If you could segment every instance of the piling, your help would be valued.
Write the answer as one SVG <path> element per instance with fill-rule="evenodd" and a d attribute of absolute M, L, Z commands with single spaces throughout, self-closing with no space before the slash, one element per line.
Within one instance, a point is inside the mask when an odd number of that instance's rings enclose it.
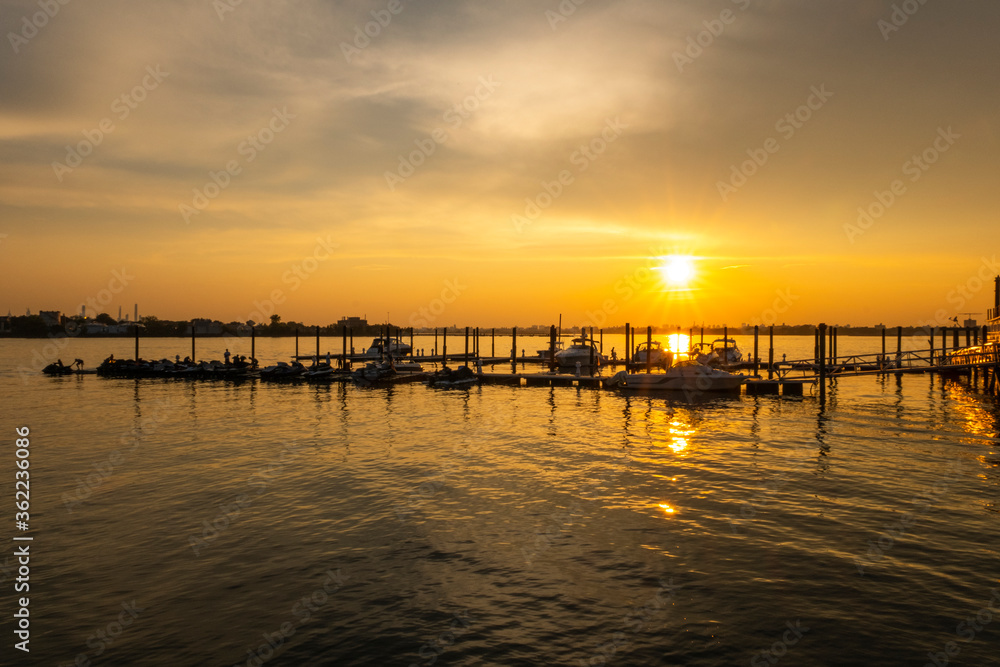
<path fill-rule="evenodd" d="M 251 335 L 251 363 L 254 363 L 255 357 L 255 325 L 251 325 L 250 331 Z"/>
<path fill-rule="evenodd" d="M 138 361 L 140 357 L 139 354 L 139 326 L 137 322 L 134 327 L 135 347 L 135 352 L 134 359 Z"/>
<path fill-rule="evenodd" d="M 557 336 L 556 325 L 551 325 L 550 330 L 549 360 L 549 370 L 554 373 L 556 369 L 555 351 Z"/>
<path fill-rule="evenodd" d="M 465 326 L 465 338 L 464 363 L 467 367 L 469 364 L 469 338 L 470 328 Z"/>
<path fill-rule="evenodd" d="M 349 328 L 348 330 L 349 344 L 351 355 L 353 356 L 354 352 L 353 337 L 353 328 Z"/>
<path fill-rule="evenodd" d="M 625 350 L 624 359 L 627 371 L 629 363 L 631 361 L 630 332 L 630 323 L 626 322 L 625 325 Z"/>
<path fill-rule="evenodd" d="M 442 327 L 442 364 L 447 366 L 447 327 Z"/>
<path fill-rule="evenodd" d="M 316 358 L 316 364 L 320 363 L 319 362 L 320 356 L 320 329 L 319 325 L 316 325 L 315 328 L 316 350 L 315 354 Z"/>
<path fill-rule="evenodd" d="M 438 352 L 438 330 L 436 326 L 434 329 L 434 343 L 432 351 L 432 355 L 436 356 Z"/>
<path fill-rule="evenodd" d="M 409 343 L 411 350 L 411 354 L 413 354 L 414 336 L 414 328 L 411 326 L 409 330 Z"/>
<path fill-rule="evenodd" d="M 773 343 L 774 331 L 774 327 L 772 324 L 769 329 L 769 350 L 768 373 L 768 378 L 769 380 L 773 379 L 774 357 L 774 348 Z"/>
<path fill-rule="evenodd" d="M 295 329 L 295 357 L 297 358 L 299 355 L 299 330 L 297 326 Z"/>
<path fill-rule="evenodd" d="M 897 377 L 902 366 L 902 326 L 897 326 L 897 344 L 896 361 Z"/>
<path fill-rule="evenodd" d="M 516 372 L 517 352 L 517 328 L 516 326 L 512 328 L 512 337 L 511 360 L 512 368 L 513 372 Z"/>
<path fill-rule="evenodd" d="M 652 366 L 650 350 L 652 340 L 652 327 L 647 325 L 647 343 L 646 366 L 646 373 L 649 374 L 651 373 L 651 364 Z"/>
<path fill-rule="evenodd" d="M 723 347 L 724 351 L 724 355 L 722 361 L 723 365 L 728 365 L 728 326 L 724 326 L 723 331 L 724 331 L 723 340 L 724 344 Z"/>
<path fill-rule="evenodd" d="M 491 357 L 494 358 L 496 357 L 495 344 L 495 328 L 491 328 Z"/>
<path fill-rule="evenodd" d="M 759 337 L 759 325 L 754 325 L 754 340 L 753 363 L 753 374 L 757 376 L 759 369 L 759 365 L 758 361 L 759 357 L 759 351 L 758 347 Z"/>
<path fill-rule="evenodd" d="M 191 342 L 191 359 L 192 363 L 196 363 L 196 337 L 195 326 L 192 321 Z"/>
<path fill-rule="evenodd" d="M 346 369 L 347 355 L 347 327 L 343 325 L 342 330 L 342 358 L 341 367 Z"/>
<path fill-rule="evenodd" d="M 825 403 L 826 393 L 826 366 L 825 359 L 826 353 L 825 349 L 826 331 L 826 323 L 819 323 L 818 334 L 820 343 L 819 358 L 819 396 L 821 404 Z"/>

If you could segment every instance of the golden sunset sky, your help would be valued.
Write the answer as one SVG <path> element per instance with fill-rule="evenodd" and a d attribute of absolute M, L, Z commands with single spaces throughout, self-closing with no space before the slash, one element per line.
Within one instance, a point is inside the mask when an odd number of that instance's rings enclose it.
<path fill-rule="evenodd" d="M 301 2 L 183 0 L 151 2 L 2 2 L 0 75 L 0 311 L 79 310 L 80 304 L 116 288 L 105 309 L 181 319 L 245 320 L 276 295 L 282 319 L 327 324 L 347 314 L 406 324 L 493 326 L 564 324 L 767 323 L 916 324 L 990 306 L 1000 238 L 997 211 L 1000 116 L 1000 4 L 982 1 L 805 3 L 800 0 L 580 0 Z M 656 268 L 667 255 L 693 255 L 696 275 L 684 284 L 666 285 Z"/>

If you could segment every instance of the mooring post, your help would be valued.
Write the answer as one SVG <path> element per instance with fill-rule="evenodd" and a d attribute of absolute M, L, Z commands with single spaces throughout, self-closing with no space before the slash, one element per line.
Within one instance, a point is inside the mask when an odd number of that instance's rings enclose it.
<path fill-rule="evenodd" d="M 753 364 L 753 373 L 755 376 L 758 375 L 759 369 L 759 361 L 758 363 L 759 355 L 759 350 L 758 346 L 759 340 L 759 325 L 754 325 L 754 341 Z"/>
<path fill-rule="evenodd" d="M 192 326 L 191 335 L 192 335 L 191 342 L 191 359 L 192 363 L 196 363 L 196 346 L 195 342 L 196 338 L 195 324 L 192 321 L 191 328 Z"/>
<path fill-rule="evenodd" d="M 550 372 L 554 373 L 556 369 L 555 351 L 557 336 L 556 326 L 551 324 L 550 329 L 549 363 L 549 368 Z"/>
<path fill-rule="evenodd" d="M 512 339 L 511 356 L 512 372 L 516 372 L 517 354 L 517 328 L 515 325 L 512 329 Z"/>
<path fill-rule="evenodd" d="M 625 337 L 624 360 L 626 371 L 627 372 L 629 368 L 629 363 L 631 359 L 630 349 L 630 323 L 626 322 L 625 325 Z"/>
<path fill-rule="evenodd" d="M 929 365 L 932 366 L 935 364 L 934 357 L 935 359 L 935 344 L 934 327 L 931 325 L 929 335 Z"/>
<path fill-rule="evenodd" d="M 348 328 L 348 332 L 349 344 L 350 353 L 353 357 L 355 351 L 353 343 L 353 328 Z"/>
<path fill-rule="evenodd" d="M 299 354 L 299 329 L 296 325 L 295 332 L 295 357 L 297 361 Z"/>
<path fill-rule="evenodd" d="M 465 327 L 465 340 L 464 363 L 467 367 L 469 363 L 469 337 L 470 329 L 469 326 Z"/>
<path fill-rule="evenodd" d="M 897 375 L 902 367 L 902 333 L 903 327 L 898 325 L 897 330 L 897 344 L 896 361 Z"/>
<path fill-rule="evenodd" d="M 316 354 L 315 352 L 316 360 L 316 364 L 318 365 L 320 357 L 320 329 L 319 325 L 315 325 L 316 349 Z"/>
<path fill-rule="evenodd" d="M 135 360 L 138 361 L 140 357 L 139 356 L 139 326 L 137 322 L 134 326 L 135 350 Z"/>
<path fill-rule="evenodd" d="M 342 354 L 341 367 L 346 369 L 347 353 L 347 328 L 345 324 L 342 328 Z"/>
<path fill-rule="evenodd" d="M 491 328 L 491 357 L 494 358 L 496 357 L 495 346 L 495 328 Z"/>
<path fill-rule="evenodd" d="M 442 364 L 445 365 L 447 364 L 447 334 L 448 330 L 447 326 L 442 328 Z"/>
<path fill-rule="evenodd" d="M 409 329 L 409 342 L 411 349 L 411 355 L 413 355 L 414 335 L 414 328 L 411 326 Z"/>
<path fill-rule="evenodd" d="M 814 333 L 814 365 L 818 366 L 819 362 L 820 354 L 820 350 L 819 337 L 820 335 L 818 327 L 817 327 Z"/>
<path fill-rule="evenodd" d="M 954 327 L 952 332 L 953 334 L 953 349 L 957 351 L 960 347 L 959 334 L 960 336 L 959 327 Z"/>
<path fill-rule="evenodd" d="M 599 338 L 600 336 L 599 345 L 599 349 L 602 355 L 603 355 L 603 328 L 602 328 L 600 329 L 599 330 Z"/>
<path fill-rule="evenodd" d="M 770 324 L 769 333 L 769 350 L 768 373 L 768 378 L 769 380 L 773 379 L 774 357 L 774 349 L 773 345 L 774 331 L 774 326 Z"/>
<path fill-rule="evenodd" d="M 825 402 L 826 394 L 826 352 L 825 348 L 826 332 L 826 323 L 820 323 L 818 330 L 820 344 L 819 357 L 819 382 L 820 400 L 821 404 Z"/>
<path fill-rule="evenodd" d="M 703 325 L 700 329 L 700 345 L 704 345 L 704 336 L 705 330 Z"/>
<path fill-rule="evenodd" d="M 651 373 L 651 367 L 652 363 L 651 358 L 652 326 L 647 326 L 647 339 L 646 362 L 646 373 L 649 374 Z"/>
<path fill-rule="evenodd" d="M 434 342 L 432 352 L 433 356 L 437 356 L 438 352 L 438 330 L 436 326 L 434 329 Z"/>
<path fill-rule="evenodd" d="M 728 366 L 728 326 L 724 326 L 723 329 L 724 334 L 723 337 L 724 346 L 723 347 L 724 351 L 724 355 L 722 360 L 722 364 Z"/>

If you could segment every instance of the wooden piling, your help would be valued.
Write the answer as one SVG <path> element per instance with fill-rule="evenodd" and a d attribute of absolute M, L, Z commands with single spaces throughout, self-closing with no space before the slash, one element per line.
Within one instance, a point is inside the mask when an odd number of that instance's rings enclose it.
<path fill-rule="evenodd" d="M 319 325 L 315 325 L 316 350 L 315 356 L 316 358 L 316 364 L 320 363 L 319 362 L 320 356 L 320 329 Z"/>
<path fill-rule="evenodd" d="M 135 354 L 134 359 L 138 361 L 140 357 L 139 354 L 139 326 L 137 322 L 134 326 L 135 350 Z"/>
<path fill-rule="evenodd" d="M 196 363 L 196 336 L 195 325 L 192 321 L 191 328 L 192 326 L 191 337 L 191 359 L 192 363 Z"/>
<path fill-rule="evenodd" d="M 255 325 L 251 325 L 250 331 L 251 335 L 251 364 L 255 365 Z"/>
<path fill-rule="evenodd" d="M 929 333 L 929 365 L 935 365 L 935 342 L 934 327 L 932 326 Z"/>
<path fill-rule="evenodd" d="M 346 369 L 347 355 L 347 329 L 346 325 L 342 327 L 342 356 L 341 367 Z"/>
<path fill-rule="evenodd" d="M 495 344 L 495 328 L 491 328 L 491 357 L 494 358 L 496 357 Z"/>
<path fill-rule="evenodd" d="M 826 353 L 825 349 L 826 333 L 826 323 L 820 323 L 818 331 L 820 344 L 819 356 L 819 368 L 818 372 L 819 378 L 819 397 L 821 404 L 825 402 L 826 394 L 826 365 L 825 361 Z"/>
<path fill-rule="evenodd" d="M 758 376 L 759 369 L 759 365 L 758 361 L 759 357 L 759 350 L 758 346 L 759 340 L 759 325 L 754 325 L 754 340 L 753 363 L 753 374 Z"/>
<path fill-rule="evenodd" d="M 630 347 L 630 323 L 626 322 L 625 325 L 625 341 L 624 360 L 627 371 L 628 367 L 631 360 Z"/>
<path fill-rule="evenodd" d="M 549 362 L 549 370 L 554 373 L 556 369 L 555 349 L 557 337 L 556 325 L 551 325 L 550 328 Z"/>
<path fill-rule="evenodd" d="M 447 366 L 447 326 L 442 328 L 442 364 Z"/>
<path fill-rule="evenodd" d="M 896 362 L 897 376 L 902 366 L 902 333 L 903 327 L 898 325 L 897 330 L 897 343 Z"/>
<path fill-rule="evenodd" d="M 467 325 L 465 328 L 465 338 L 464 363 L 465 367 L 469 365 L 469 337 L 470 329 Z"/>
<path fill-rule="evenodd" d="M 774 349 L 773 344 L 774 330 L 774 326 L 770 324 L 769 331 L 769 350 L 768 373 L 768 378 L 769 380 L 773 379 L 774 359 Z"/>
<path fill-rule="evenodd" d="M 296 325 L 295 332 L 295 354 L 296 360 L 299 355 L 299 330 L 297 326 Z"/>
<path fill-rule="evenodd" d="M 646 366 L 646 373 L 649 374 L 651 373 L 651 368 L 652 364 L 650 351 L 651 347 L 652 337 L 652 327 L 647 325 L 647 343 Z"/>
<path fill-rule="evenodd" d="M 414 341 L 414 328 L 411 326 L 409 329 L 409 343 L 411 350 L 411 355 L 415 352 L 413 351 Z"/>
<path fill-rule="evenodd" d="M 438 330 L 436 326 L 434 329 L 434 344 L 432 350 L 432 355 L 435 356 L 438 354 Z"/>
<path fill-rule="evenodd" d="M 517 351 L 517 328 L 516 326 L 512 328 L 512 339 L 511 358 L 512 368 L 516 373 Z"/>

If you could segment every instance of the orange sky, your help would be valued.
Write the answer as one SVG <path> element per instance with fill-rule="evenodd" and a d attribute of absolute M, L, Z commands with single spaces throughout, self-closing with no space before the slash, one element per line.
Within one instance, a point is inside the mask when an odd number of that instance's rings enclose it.
<path fill-rule="evenodd" d="M 325 324 L 349 314 L 406 324 L 491 326 L 565 324 L 805 322 L 915 324 L 990 306 L 1000 235 L 995 220 L 997 151 L 1000 7 L 993 3 L 926 3 L 911 16 L 893 15 L 893 2 L 859 0 L 820 9 L 789 0 L 651 1 L 589 0 L 569 13 L 572 2 L 327 2 L 215 4 L 202 0 L 140 4 L 114 0 L 98 4 L 68 3 L 43 21 L 34 2 L 3 2 L 0 66 L 0 311 L 77 310 L 86 302 L 168 318 L 247 319 L 273 302 L 282 318 Z M 686 289 L 669 291 L 649 268 L 670 253 L 696 256 L 697 276 Z"/>

